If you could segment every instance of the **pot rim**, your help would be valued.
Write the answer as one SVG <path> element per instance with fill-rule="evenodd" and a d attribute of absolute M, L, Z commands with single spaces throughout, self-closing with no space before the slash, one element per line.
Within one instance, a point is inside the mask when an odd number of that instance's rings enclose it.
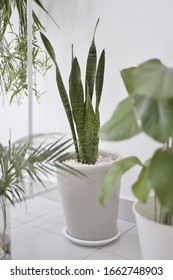
<path fill-rule="evenodd" d="M 158 226 L 158 227 L 160 226 L 161 227 L 168 228 L 170 229 L 171 227 L 173 231 L 173 227 L 172 225 L 168 225 L 160 223 L 148 217 L 149 214 L 153 214 L 155 212 L 150 209 L 148 209 L 147 204 L 148 203 L 143 203 L 138 200 L 134 202 L 132 206 L 132 210 L 135 216 L 135 217 L 139 217 L 145 221 L 147 221 L 149 223 L 153 225 L 154 224 Z M 146 208 L 146 212 L 147 213 L 143 214 L 137 209 L 136 210 L 137 206 L 140 206 L 141 205 Z M 152 199 L 153 201 L 154 196 L 150 196 L 147 202 L 151 202 Z"/>
<path fill-rule="evenodd" d="M 67 165 L 71 166 L 76 169 L 84 170 L 84 169 L 88 170 L 93 169 L 101 169 L 106 167 L 104 166 L 110 166 L 115 162 L 118 160 L 122 159 L 122 156 L 118 153 L 114 151 L 109 150 L 105 150 L 101 149 L 98 151 L 98 155 L 105 155 L 115 157 L 114 159 L 113 157 L 113 161 L 106 162 L 99 165 L 97 164 L 90 164 L 92 165 L 84 164 L 80 164 L 82 163 L 78 164 L 79 163 L 74 164 L 73 165 L 69 163 L 69 165 L 67 162 Z M 74 151 L 73 151 L 69 153 L 69 159 L 71 158 L 70 156 L 72 155 L 74 159 L 75 153 Z"/>

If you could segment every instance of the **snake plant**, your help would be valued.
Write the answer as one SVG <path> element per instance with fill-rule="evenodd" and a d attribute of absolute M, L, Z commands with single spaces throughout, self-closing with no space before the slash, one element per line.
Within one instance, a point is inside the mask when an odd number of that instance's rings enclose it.
<path fill-rule="evenodd" d="M 104 78 L 105 56 L 105 52 L 103 49 L 102 51 L 97 64 L 97 52 L 95 44 L 95 34 L 99 20 L 98 20 L 95 28 L 93 37 L 89 51 L 86 65 L 85 82 L 84 86 L 81 79 L 81 72 L 79 63 L 77 57 L 74 57 L 72 47 L 72 58 L 71 69 L 69 79 L 69 87 L 68 94 L 63 82 L 63 80 L 59 69 L 54 50 L 50 42 L 45 35 L 41 33 L 41 37 L 46 49 L 54 64 L 56 69 L 56 79 L 57 85 L 59 92 L 69 123 L 74 143 L 76 156 L 78 161 L 83 164 L 95 164 L 97 159 L 98 151 L 99 139 L 100 119 L 99 108 L 102 92 L 103 82 Z"/>

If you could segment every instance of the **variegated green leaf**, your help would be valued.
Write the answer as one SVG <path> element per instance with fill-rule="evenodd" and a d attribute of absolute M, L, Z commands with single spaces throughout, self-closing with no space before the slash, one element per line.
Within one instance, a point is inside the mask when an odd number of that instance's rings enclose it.
<path fill-rule="evenodd" d="M 83 141 L 84 141 L 83 137 L 84 131 L 84 94 L 83 87 L 81 79 L 81 73 L 79 64 L 77 58 L 74 58 L 73 62 L 72 67 L 71 73 L 69 81 L 70 81 L 69 86 L 69 91 L 71 104 L 73 117 L 75 122 L 78 136 L 79 141 L 81 146 Z"/>
<path fill-rule="evenodd" d="M 98 152 L 99 139 L 100 123 L 100 114 L 98 109 L 96 109 L 94 121 L 94 125 L 93 140 L 93 146 L 94 152 L 93 152 L 95 160 L 96 158 L 97 160 Z"/>
<path fill-rule="evenodd" d="M 90 99 L 92 100 L 94 88 L 95 79 L 96 73 L 97 55 L 95 43 L 95 34 L 96 30 L 99 20 L 98 20 L 96 24 L 96 25 L 93 38 L 89 51 L 87 61 L 86 71 L 85 84 L 85 94 L 87 97 L 87 85 L 89 88 Z"/>
<path fill-rule="evenodd" d="M 93 108 L 90 97 L 89 92 L 90 91 L 87 91 L 87 95 L 85 109 L 85 115 L 84 132 L 84 139 L 85 141 L 84 146 L 85 154 L 84 163 L 93 164 L 94 164 L 96 159 L 94 157 L 94 153 L 93 155 L 94 149 L 93 143 L 94 125 L 95 117 Z"/>
<path fill-rule="evenodd" d="M 65 111 L 68 119 L 72 134 L 73 140 L 74 140 L 75 150 L 78 156 L 79 152 L 76 134 L 74 125 L 72 113 L 68 96 L 63 82 L 59 68 L 56 60 L 56 56 L 53 48 L 50 42 L 47 37 L 43 34 L 41 32 L 41 37 L 45 47 L 49 55 L 53 61 L 55 65 L 56 69 L 56 79 L 57 85 L 60 95 Z"/>
<path fill-rule="evenodd" d="M 101 97 L 103 85 L 104 74 L 105 62 L 105 51 L 103 50 L 100 57 L 97 69 L 96 78 L 96 111 L 99 107 L 99 103 L 100 104 Z"/>

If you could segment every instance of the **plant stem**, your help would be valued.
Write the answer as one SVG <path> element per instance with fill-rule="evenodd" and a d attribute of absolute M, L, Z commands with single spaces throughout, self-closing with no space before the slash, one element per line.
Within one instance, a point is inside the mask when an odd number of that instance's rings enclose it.
<path fill-rule="evenodd" d="M 157 199 L 155 194 L 154 201 L 154 206 L 155 218 L 155 222 L 157 222 Z"/>
<path fill-rule="evenodd" d="M 170 139 L 170 143 L 171 142 L 170 144 L 171 146 L 171 150 L 173 150 L 173 134 Z"/>

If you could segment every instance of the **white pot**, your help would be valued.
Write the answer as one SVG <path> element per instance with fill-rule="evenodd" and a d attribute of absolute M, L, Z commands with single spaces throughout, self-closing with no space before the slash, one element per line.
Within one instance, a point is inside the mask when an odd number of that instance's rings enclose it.
<path fill-rule="evenodd" d="M 159 260 L 165 259 L 169 259 L 173 260 L 173 226 L 164 225 L 156 222 L 154 220 L 154 198 L 150 197 L 147 203 L 143 204 L 138 201 L 134 203 L 133 208 L 134 214 L 135 214 L 138 231 L 142 255 L 143 259 L 161 259 Z"/>
<path fill-rule="evenodd" d="M 58 175 L 60 192 L 65 216 L 66 226 L 64 230 L 64 235 L 73 242 L 81 245 L 92 246 L 104 245 L 116 239 L 119 235 L 117 224 L 119 201 L 120 183 L 112 194 L 106 199 L 104 208 L 99 202 L 99 197 L 101 196 L 103 184 L 103 179 L 112 163 L 109 162 L 101 165 L 80 165 L 76 168 L 86 175 L 86 177 L 78 177 L 71 174 L 65 173 L 62 175 Z M 116 153 L 105 152 L 101 151 L 100 154 L 111 157 L 116 160 L 121 159 L 120 155 Z"/>

